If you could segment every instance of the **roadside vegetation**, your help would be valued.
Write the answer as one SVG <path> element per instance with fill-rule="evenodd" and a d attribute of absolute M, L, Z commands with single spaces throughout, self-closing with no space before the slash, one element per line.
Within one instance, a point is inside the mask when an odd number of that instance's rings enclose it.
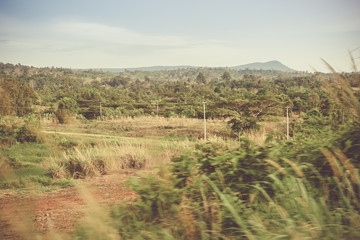
<path fill-rule="evenodd" d="M 59 239 L 319 239 L 360 239 L 360 176 L 360 103 L 360 78 L 354 63 L 354 73 L 337 74 L 328 64 L 332 74 L 285 73 L 269 71 L 247 72 L 222 69 L 195 69 L 153 72 L 142 71 L 117 73 L 48 68 L 40 69 L 18 65 L 0 64 L 0 92 L 4 95 L 0 100 L 0 193 L 32 191 L 42 192 L 75 186 L 91 204 L 84 218 L 69 236 L 49 232 Z M 95 204 L 90 193 L 80 184 L 83 179 L 131 171 L 133 177 L 128 180 L 128 187 L 136 193 L 136 199 L 115 204 L 105 210 Z M 207 138 L 204 142 L 204 122 L 203 101 L 207 101 L 206 110 Z M 290 109 L 289 132 L 286 123 L 286 107 Z"/>

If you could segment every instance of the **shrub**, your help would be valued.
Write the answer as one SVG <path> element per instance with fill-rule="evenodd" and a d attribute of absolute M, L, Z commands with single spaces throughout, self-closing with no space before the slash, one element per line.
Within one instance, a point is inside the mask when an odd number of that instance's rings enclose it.
<path fill-rule="evenodd" d="M 165 174 L 161 170 L 159 176 L 145 176 L 132 182 L 132 188 L 139 195 L 134 203 L 122 205 L 113 209 L 112 218 L 123 239 L 164 239 L 266 239 L 280 236 L 287 239 L 301 238 L 324 239 L 336 238 L 347 239 L 356 239 L 360 237 L 360 230 L 357 224 L 360 220 L 359 187 L 358 160 L 346 156 L 350 148 L 354 157 L 358 157 L 358 126 L 348 127 L 338 134 L 330 133 L 318 135 L 316 139 L 307 143 L 305 139 L 282 142 L 269 140 L 265 147 L 256 146 L 243 138 L 241 148 L 232 151 L 217 148 L 210 144 L 199 145 L 194 153 L 186 153 L 173 159 L 170 174 Z"/>
<path fill-rule="evenodd" d="M 18 142 L 22 143 L 29 142 L 37 142 L 39 140 L 37 136 L 31 131 L 27 125 L 24 125 L 15 130 L 15 138 Z"/>
<path fill-rule="evenodd" d="M 252 130 L 259 130 L 261 126 L 258 123 L 257 125 L 257 121 L 255 117 L 244 116 L 240 118 L 234 118 L 229 121 L 228 124 L 231 125 L 231 130 L 236 134 L 241 134 L 244 132 Z"/>
<path fill-rule="evenodd" d="M 58 110 L 56 111 L 56 115 L 59 121 L 59 123 L 68 123 L 69 119 L 79 111 L 79 109 L 77 103 L 74 99 L 67 97 L 63 97 L 65 98 L 62 98 L 58 105 Z"/>
<path fill-rule="evenodd" d="M 78 144 L 75 140 L 65 137 L 61 137 L 58 144 L 59 144 L 60 147 L 65 150 L 68 150 L 78 146 Z"/>
<path fill-rule="evenodd" d="M 40 142 L 40 138 L 39 137 L 37 132 L 36 134 L 37 129 L 38 128 L 31 123 L 25 123 L 25 125 L 23 119 L 18 119 L 20 121 L 15 121 L 16 119 L 11 119 L 11 121 L 7 122 L 6 121 L 2 122 L 0 122 L 0 144 L 11 146 L 17 142 L 19 143 L 32 142 Z M 31 121 L 26 119 L 25 119 L 27 121 Z"/>
<path fill-rule="evenodd" d="M 14 130 L 10 127 L 4 125 L 0 125 L 0 144 L 3 145 L 11 145 L 15 144 L 16 140 L 14 134 Z"/>

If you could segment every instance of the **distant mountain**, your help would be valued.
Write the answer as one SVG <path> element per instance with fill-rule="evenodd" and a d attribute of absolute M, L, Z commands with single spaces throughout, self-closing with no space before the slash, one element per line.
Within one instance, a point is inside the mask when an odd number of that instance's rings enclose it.
<path fill-rule="evenodd" d="M 125 70 L 128 71 L 158 71 L 169 70 L 167 71 L 182 69 L 198 68 L 199 67 L 184 65 L 181 65 L 177 66 L 154 66 L 146 67 L 128 68 L 97 68 L 93 70 L 99 70 L 113 72 L 124 72 Z"/>
<path fill-rule="evenodd" d="M 294 72 L 296 71 L 286 66 L 278 61 L 270 61 L 268 62 L 263 62 L 265 63 L 258 62 L 242 65 L 231 67 L 228 68 L 235 70 L 243 70 L 247 69 L 254 70 L 274 70 L 288 72 Z M 126 68 L 96 68 L 93 70 L 99 70 L 104 71 L 115 72 L 134 71 L 161 71 L 165 70 L 169 71 L 181 69 L 187 69 L 198 68 L 200 67 L 185 65 L 181 65 L 177 66 L 152 66 L 148 67 Z M 208 67 L 203 67 L 206 68 Z"/>
<path fill-rule="evenodd" d="M 254 70 L 275 70 L 288 72 L 292 72 L 296 71 L 286 66 L 278 61 L 270 61 L 268 62 L 263 62 L 265 63 L 258 62 L 242 65 L 231 67 L 230 68 L 230 69 L 239 70 L 251 69 Z"/>

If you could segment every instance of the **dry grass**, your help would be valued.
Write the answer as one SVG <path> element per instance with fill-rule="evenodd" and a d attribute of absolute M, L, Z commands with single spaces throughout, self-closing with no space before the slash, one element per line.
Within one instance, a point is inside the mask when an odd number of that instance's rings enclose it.
<path fill-rule="evenodd" d="M 83 169 L 90 175 L 96 175 L 115 171 L 126 168 L 143 168 L 152 169 L 169 163 L 173 157 L 177 156 L 188 150 L 194 149 L 195 145 L 204 143 L 203 136 L 203 119 L 177 118 L 169 118 L 146 116 L 135 117 L 137 118 L 128 117 L 105 121 L 95 120 L 90 122 L 82 123 L 74 121 L 72 124 L 65 124 L 58 127 L 55 139 L 61 143 L 75 141 L 75 150 L 65 151 L 59 156 L 51 158 L 48 162 L 47 167 L 51 175 L 57 178 L 61 178 L 69 174 L 65 168 L 66 162 L 73 161 L 74 157 L 82 165 L 89 167 Z M 239 139 L 230 138 L 231 132 L 226 120 L 215 120 L 207 119 L 207 142 L 214 144 L 220 148 L 234 149 L 240 146 Z M 275 130 L 278 123 L 272 122 L 262 122 L 263 128 L 259 131 L 251 131 L 245 134 L 248 139 L 255 142 L 260 145 L 265 144 L 267 130 Z M 50 122 L 45 121 L 43 125 L 45 129 L 49 129 Z M 65 136 L 60 134 L 61 132 L 66 133 L 70 133 Z M 141 165 L 136 165 L 136 162 L 142 162 Z"/>
<path fill-rule="evenodd" d="M 52 138 L 59 142 L 60 147 L 68 142 L 74 141 L 75 146 L 68 149 L 59 155 L 52 157 L 48 162 L 47 167 L 50 173 L 54 177 L 60 178 L 69 174 L 65 168 L 66 162 L 75 160 L 83 165 L 89 167 L 83 169 L 91 175 L 96 175 L 111 172 L 131 166 L 141 158 L 143 163 L 140 168 L 152 169 L 169 163 L 173 157 L 181 154 L 188 149 L 194 149 L 195 145 L 203 142 L 203 119 L 175 118 L 169 118 L 145 116 L 141 116 L 136 118 L 129 117 L 103 121 L 97 120 L 85 123 L 75 122 L 58 126 L 56 135 Z M 230 130 L 225 120 L 213 120 L 209 119 L 207 122 L 207 141 L 215 144 L 221 147 L 235 148 L 239 146 L 239 142 L 230 138 Z M 43 123 L 44 128 L 51 132 L 51 122 L 46 120 Z M 103 165 L 103 169 L 99 169 L 99 161 Z M 68 133 L 66 136 L 61 133 Z"/>
<path fill-rule="evenodd" d="M 349 79 L 336 72 L 332 66 L 329 63 L 322 59 L 322 60 L 327 67 L 332 73 L 334 77 L 332 80 L 323 81 L 324 85 L 324 90 L 330 95 L 332 99 L 336 101 L 342 106 L 343 120 L 344 122 L 344 115 L 346 114 L 348 118 L 352 117 L 356 119 L 360 114 L 360 104 L 352 89 L 350 85 Z M 357 70 L 355 62 L 351 54 L 350 55 L 351 59 L 355 73 L 357 74 L 353 77 L 357 79 L 358 84 L 360 84 L 359 81 L 360 78 Z"/>
<path fill-rule="evenodd" d="M 304 173 L 302 172 L 301 168 L 296 165 L 295 163 L 288 159 L 284 158 L 281 159 L 291 166 L 294 171 L 298 177 L 304 177 Z"/>
<path fill-rule="evenodd" d="M 356 169 L 354 166 L 341 150 L 336 148 L 337 149 L 333 149 L 334 152 L 337 158 L 340 159 L 340 160 L 345 168 L 347 170 L 350 177 L 351 182 L 354 184 L 360 185 L 360 182 L 358 174 Z"/>
<path fill-rule="evenodd" d="M 45 165 L 49 175 L 60 178 L 64 177 L 83 178 L 89 176 L 94 176 L 117 171 L 124 169 L 140 169 L 145 166 L 149 155 L 146 152 L 148 148 L 140 144 L 129 144 L 107 143 L 106 142 L 93 148 L 83 148 L 85 149 L 74 148 L 74 150 L 67 151 L 63 151 L 62 156 L 52 156 Z"/>
<path fill-rule="evenodd" d="M 281 165 L 274 161 L 269 159 L 265 160 L 265 161 L 279 171 L 281 174 L 286 175 L 287 173 L 286 171 Z"/>
<path fill-rule="evenodd" d="M 336 158 L 331 152 L 329 149 L 324 148 L 324 149 L 321 150 L 323 154 L 326 158 L 333 172 L 335 177 L 339 178 L 341 181 L 341 179 L 343 176 L 343 174 L 339 164 Z"/>
<path fill-rule="evenodd" d="M 193 149 L 195 145 L 195 143 L 190 141 L 186 138 L 185 140 L 180 140 L 172 139 L 174 140 L 161 141 L 158 149 L 154 148 L 154 158 L 152 158 L 156 161 L 152 161 L 152 166 L 155 166 L 160 165 L 165 163 L 166 164 L 170 162 L 172 158 L 179 155 L 183 153 L 187 150 L 189 149 Z"/>
<path fill-rule="evenodd" d="M 267 138 L 267 133 L 265 129 L 264 128 L 258 131 L 251 131 L 244 134 L 245 136 L 245 137 L 259 145 L 262 146 L 264 145 Z"/>
<path fill-rule="evenodd" d="M 85 215 L 81 221 L 77 230 L 77 235 L 82 237 L 80 239 L 99 240 L 97 239 L 110 240 L 122 240 L 116 228 L 111 224 L 111 220 L 109 212 L 98 204 L 95 200 L 93 196 L 90 192 L 85 186 L 82 185 L 77 187 L 78 191 L 83 199 L 87 206 L 85 213 Z"/>
<path fill-rule="evenodd" d="M 94 120 L 90 122 L 82 123 L 78 121 L 75 121 L 70 124 L 59 124 L 56 128 L 57 132 L 89 133 L 96 134 L 103 134 L 115 136 L 137 137 L 162 136 L 174 135 L 177 136 L 185 136 L 191 138 L 198 139 L 203 138 L 203 119 L 183 118 L 170 118 L 146 116 L 141 116 L 136 118 L 126 117 L 117 119 L 100 121 L 102 120 Z M 207 119 L 207 134 L 209 137 L 214 135 L 223 136 L 229 135 L 230 131 L 225 120 L 217 120 Z M 52 121 L 44 119 L 42 123 L 45 130 L 54 131 Z"/>

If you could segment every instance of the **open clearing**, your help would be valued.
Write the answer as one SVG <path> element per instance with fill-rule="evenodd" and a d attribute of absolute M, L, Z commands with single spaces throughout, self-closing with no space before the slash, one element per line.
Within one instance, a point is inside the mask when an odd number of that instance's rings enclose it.
<path fill-rule="evenodd" d="M 50 121 L 42 121 L 41 133 L 46 140 L 53 139 L 57 141 L 62 137 L 77 143 L 79 148 L 88 148 L 87 141 L 97 144 L 101 144 L 114 141 L 123 144 L 137 144 L 143 146 L 147 156 L 147 163 L 144 169 L 127 169 L 111 172 L 104 175 L 98 175 L 76 180 L 75 186 L 65 188 L 40 190 L 32 187 L 17 189 L 2 190 L 0 194 L 0 239 L 52 239 L 56 238 L 65 239 L 71 238 L 77 224 L 82 220 L 94 203 L 105 211 L 109 210 L 112 205 L 135 199 L 135 193 L 126 187 L 126 180 L 130 177 L 156 172 L 158 167 L 169 162 L 172 157 L 181 153 L 187 148 L 191 148 L 197 143 L 187 139 L 202 136 L 201 128 L 202 120 L 147 118 L 133 119 L 129 118 L 115 121 L 95 121 L 84 124 L 77 122 L 75 124 L 59 125 L 54 126 Z M 215 135 L 219 127 L 223 128 L 223 124 L 216 121 L 210 121 L 209 136 Z"/>
<path fill-rule="evenodd" d="M 101 176 L 81 180 L 76 187 L 71 187 L 51 192 L 42 193 L 28 194 L 23 195 L 12 191 L 7 192 L 0 195 L 0 239 L 36 239 L 36 237 L 43 237 L 39 239 L 50 239 L 55 234 L 69 233 L 73 232 L 77 222 L 83 217 L 87 210 L 90 199 L 93 198 L 97 204 L 105 210 L 110 206 L 127 200 L 131 200 L 136 197 L 133 191 L 126 188 L 125 183 L 126 179 L 130 176 L 136 175 L 130 171 L 121 173 Z M 84 189 L 90 193 L 84 196 Z M 28 222 L 32 224 L 23 224 Z"/>
<path fill-rule="evenodd" d="M 57 149 L 57 156 L 66 155 L 72 152 L 80 153 L 87 157 L 87 151 L 97 150 L 111 158 L 117 157 L 119 153 L 115 148 L 120 146 L 128 149 L 130 155 L 139 150 L 145 156 L 146 164 L 139 169 L 119 169 L 105 173 L 76 180 L 74 186 L 63 188 L 49 188 L 41 189 L 30 187 L 19 189 L 3 190 L 0 195 L 0 239 L 71 239 L 77 226 L 95 205 L 107 213 L 112 206 L 126 201 L 130 201 L 136 198 L 136 193 L 126 187 L 126 182 L 128 178 L 150 173 L 156 173 L 160 167 L 168 164 L 173 157 L 182 153 L 187 149 L 193 149 L 196 144 L 202 142 L 203 128 L 203 120 L 199 119 L 141 117 L 114 120 L 81 122 L 75 121 L 71 124 L 55 124 L 49 120 L 44 120 L 41 125 L 40 133 L 45 141 L 47 146 L 51 150 Z M 226 121 L 222 120 L 208 120 L 208 141 L 215 142 L 229 146 L 238 146 L 238 142 L 231 140 L 228 136 Z M 74 144 L 75 148 L 65 145 L 69 143 Z M 42 166 L 46 165 L 49 159 L 45 159 Z M 260 138 L 256 135 L 247 137 Z M 116 154 L 107 153 L 114 150 Z"/>

